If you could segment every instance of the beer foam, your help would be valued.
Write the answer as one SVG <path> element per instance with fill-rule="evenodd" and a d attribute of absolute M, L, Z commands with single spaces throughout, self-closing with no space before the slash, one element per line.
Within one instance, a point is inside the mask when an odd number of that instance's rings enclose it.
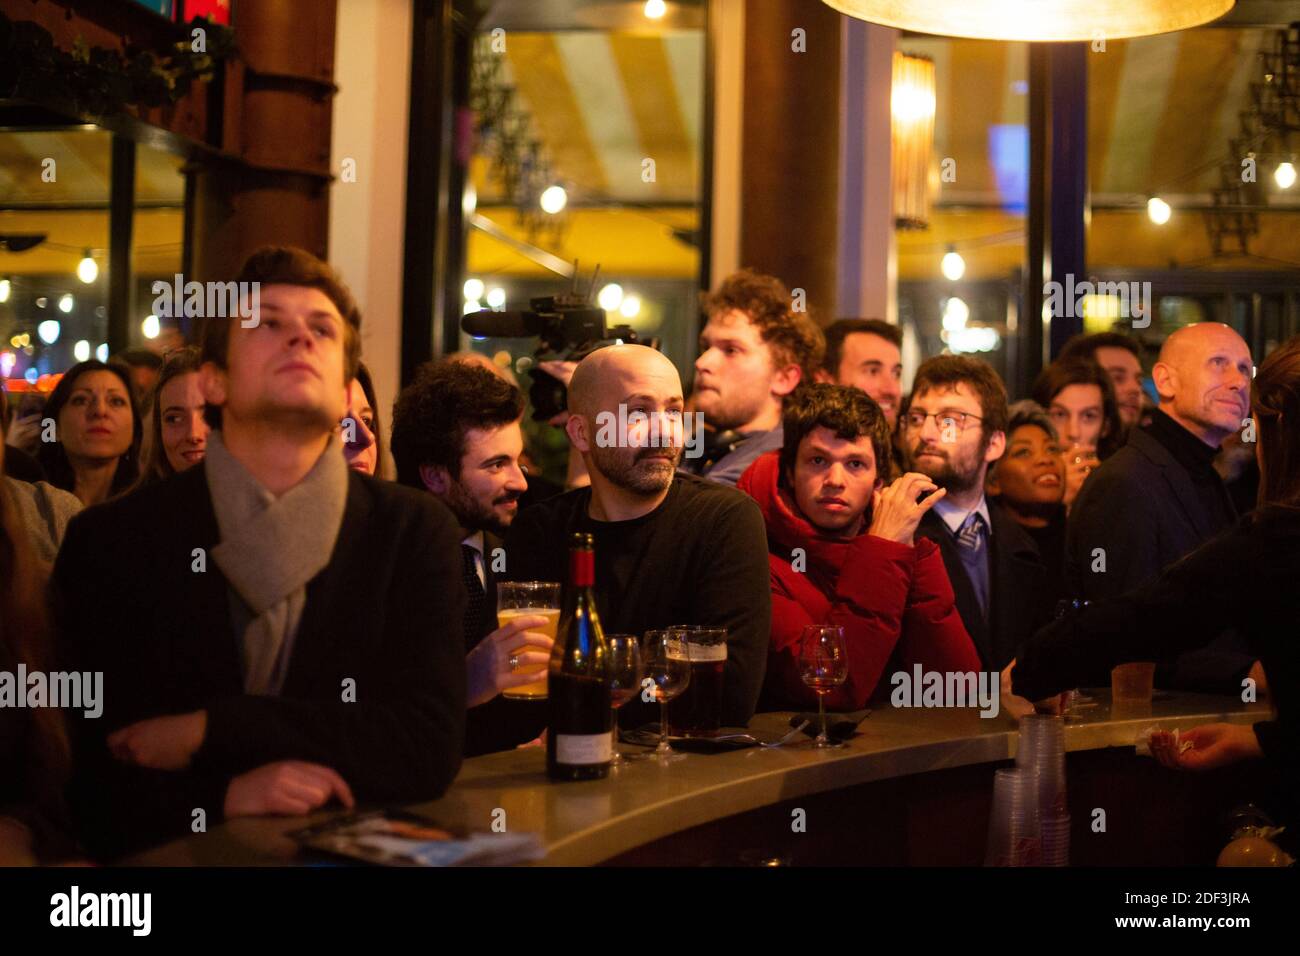
<path fill-rule="evenodd" d="M 727 660 L 727 647 L 725 643 L 705 645 L 691 643 L 689 647 L 689 659 L 693 662 L 703 663 L 708 662 L 722 662 Z"/>

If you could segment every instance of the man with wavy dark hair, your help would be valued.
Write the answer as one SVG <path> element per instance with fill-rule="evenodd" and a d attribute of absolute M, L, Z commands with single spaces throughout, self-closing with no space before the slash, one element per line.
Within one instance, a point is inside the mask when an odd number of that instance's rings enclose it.
<path fill-rule="evenodd" d="M 399 395 L 393 411 L 392 449 L 401 483 L 433 494 L 448 506 L 457 519 L 461 541 L 462 576 L 469 598 L 464 623 L 469 712 L 467 716 L 466 754 L 475 755 L 516 746 L 536 738 L 546 723 L 545 702 L 503 698 L 501 691 L 535 682 L 534 666 L 546 664 L 552 639 L 531 629 L 543 626 L 543 617 L 520 617 L 499 628 L 496 614 L 498 577 L 504 555 L 501 538 L 513 521 L 528 484 L 519 460 L 524 448 L 520 420 L 526 403 L 520 390 L 484 366 L 448 359 L 422 367 L 415 380 Z"/>
<path fill-rule="evenodd" d="M 776 710 L 813 706 L 816 696 L 802 681 L 799 653 L 802 628 L 815 624 L 843 625 L 847 648 L 848 679 L 826 701 L 832 709 L 858 710 L 874 697 L 890 669 L 909 671 L 915 663 L 932 672 L 974 672 L 981 662 L 954 604 L 954 597 L 939 550 L 930 540 L 914 538 L 920 520 L 945 493 L 923 474 L 908 473 L 891 482 L 889 421 L 877 403 L 856 387 L 818 384 L 800 388 L 785 402 L 783 449 L 760 456 L 741 478 L 739 488 L 757 501 L 767 526 L 772 599 L 772 627 L 764 694 L 765 703 Z"/>
<path fill-rule="evenodd" d="M 715 292 L 704 295 L 702 305 L 707 321 L 700 337 L 701 354 L 695 364 L 693 407 L 710 430 L 704 456 L 686 461 L 695 474 L 733 487 L 747 466 L 764 452 L 782 447 L 781 416 L 783 399 L 802 382 L 809 382 L 820 364 L 825 346 L 822 333 L 806 312 L 796 311 L 790 291 L 777 278 L 745 269 L 726 278 Z"/>

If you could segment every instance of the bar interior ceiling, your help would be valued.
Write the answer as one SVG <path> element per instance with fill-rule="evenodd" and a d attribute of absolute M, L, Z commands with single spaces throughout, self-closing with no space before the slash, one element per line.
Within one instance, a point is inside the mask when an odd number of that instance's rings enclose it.
<path fill-rule="evenodd" d="M 1145 36 L 1181 30 L 1210 22 L 1231 10 L 1236 0 L 1050 0 L 835 0 L 822 0 L 829 6 L 848 15 L 878 24 L 921 33 L 979 39 L 1026 41 L 1087 41 Z"/>

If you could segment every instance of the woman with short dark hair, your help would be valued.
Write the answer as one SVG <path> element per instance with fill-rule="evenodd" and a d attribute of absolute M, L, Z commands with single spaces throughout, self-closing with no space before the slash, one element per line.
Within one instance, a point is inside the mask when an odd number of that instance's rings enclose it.
<path fill-rule="evenodd" d="M 38 458 L 51 484 L 74 494 L 88 507 L 115 496 L 130 488 L 137 478 L 142 428 L 128 372 L 120 365 L 92 360 L 75 365 L 65 373 L 50 395 L 44 407 L 45 419 L 54 421 L 54 441 L 42 441 L 38 451 Z"/>

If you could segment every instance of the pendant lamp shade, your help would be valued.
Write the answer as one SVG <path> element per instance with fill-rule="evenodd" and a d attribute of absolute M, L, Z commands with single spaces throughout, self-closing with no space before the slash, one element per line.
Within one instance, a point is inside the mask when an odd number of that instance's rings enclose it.
<path fill-rule="evenodd" d="M 844 14 L 873 23 L 921 33 L 981 39 L 1013 41 L 1095 41 L 1152 35 L 1185 29 L 1212 21 L 1231 10 L 1236 0 L 822 0 L 825 4 Z"/>

